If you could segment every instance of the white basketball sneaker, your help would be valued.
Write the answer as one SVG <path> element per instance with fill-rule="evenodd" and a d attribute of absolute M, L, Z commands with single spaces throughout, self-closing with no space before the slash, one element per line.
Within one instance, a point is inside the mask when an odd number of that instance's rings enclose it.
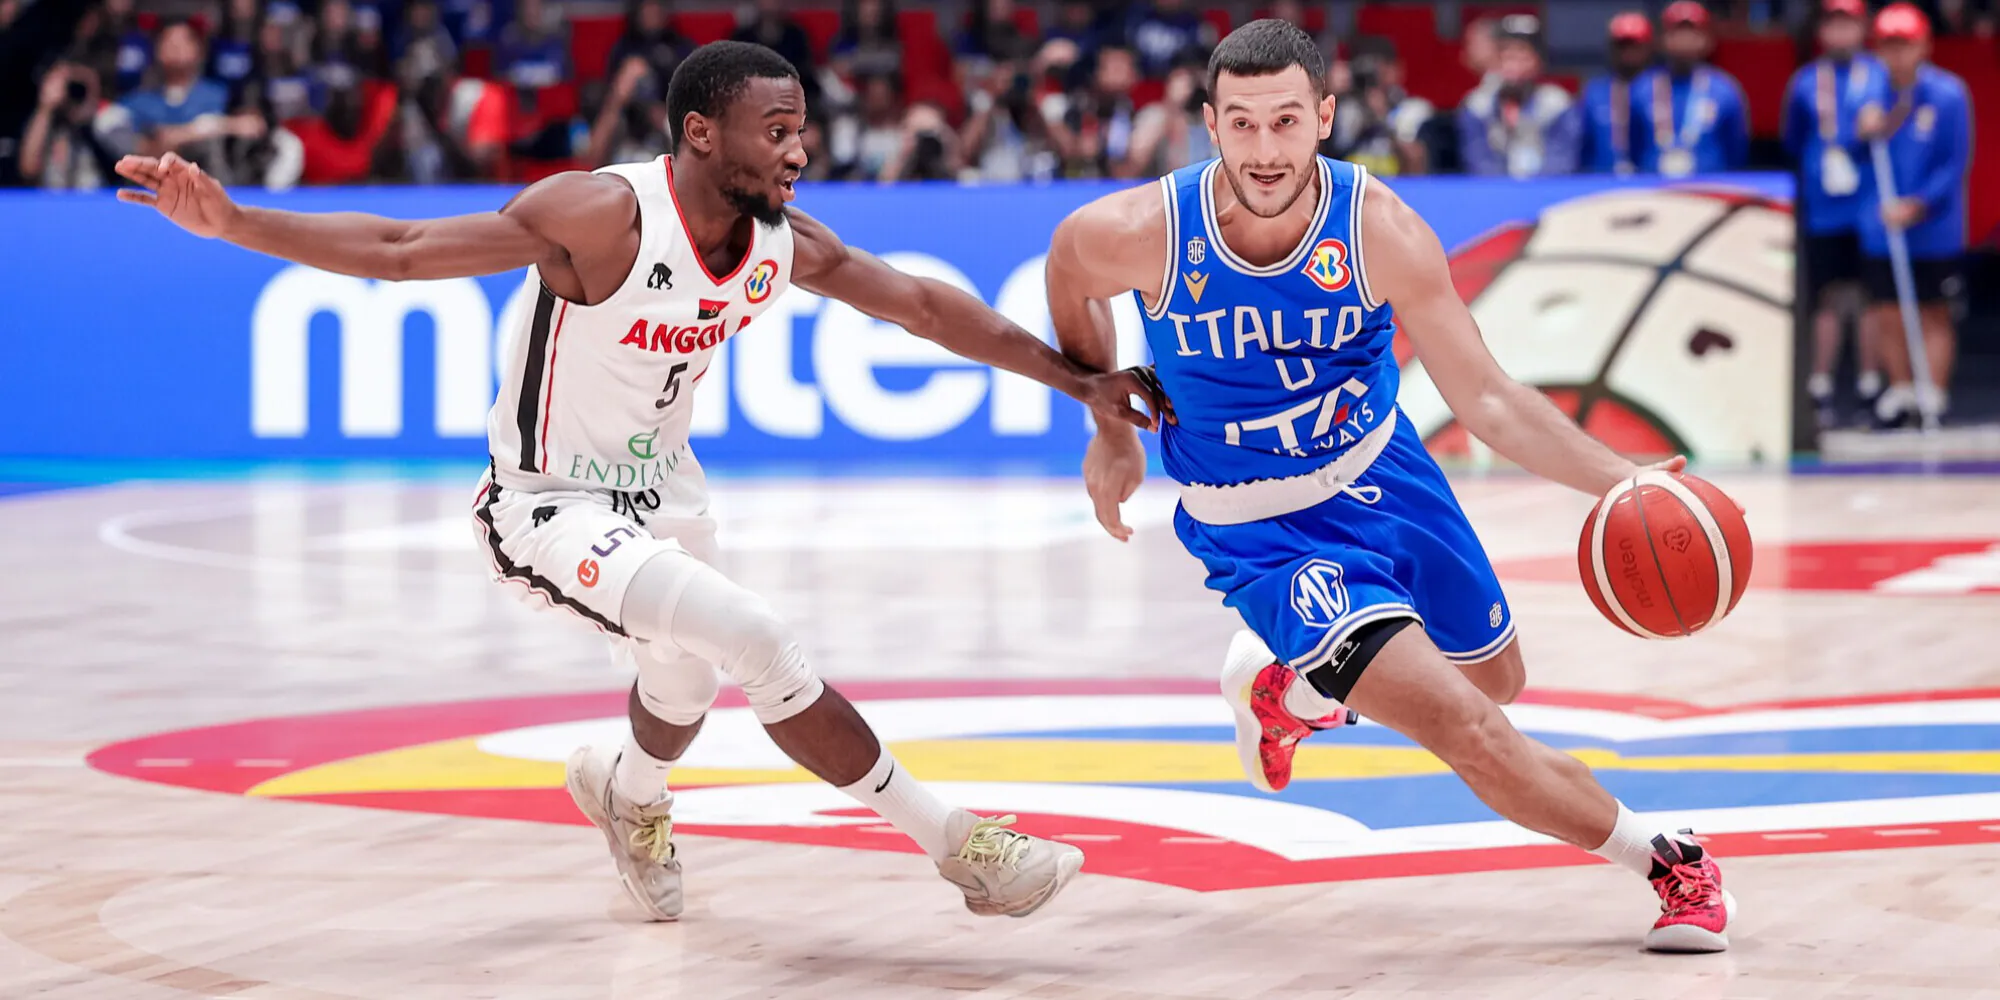
<path fill-rule="evenodd" d="M 635 803 L 617 793 L 613 778 L 620 751 L 585 746 L 574 751 L 567 762 L 566 786 L 579 810 L 604 834 L 625 889 L 649 921 L 675 921 L 683 910 L 682 872 L 672 840 L 671 793 L 663 789 L 661 798 L 649 804 Z"/>
<path fill-rule="evenodd" d="M 947 842 L 961 845 L 956 854 L 938 862 L 939 874 L 962 889 L 968 910 L 977 915 L 1025 917 L 1047 903 L 1082 867 L 1085 855 L 1076 847 L 1026 835 L 1007 828 L 1016 817 L 984 818 L 963 809 L 955 809 L 946 821 Z"/>

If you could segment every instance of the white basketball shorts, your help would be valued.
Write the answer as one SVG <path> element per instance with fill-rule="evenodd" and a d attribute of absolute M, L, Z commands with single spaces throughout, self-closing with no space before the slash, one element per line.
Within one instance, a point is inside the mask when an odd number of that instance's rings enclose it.
<path fill-rule="evenodd" d="M 583 490 L 523 490 L 496 485 L 490 469 L 482 478 L 472 511 L 479 547 L 487 557 L 493 578 L 533 607 L 564 609 L 603 632 L 625 637 L 621 614 L 626 591 L 639 568 L 661 552 L 680 552 L 713 563 L 716 525 L 709 515 L 705 477 L 686 467 L 691 475 L 675 475 L 652 489 L 637 491 Z"/>

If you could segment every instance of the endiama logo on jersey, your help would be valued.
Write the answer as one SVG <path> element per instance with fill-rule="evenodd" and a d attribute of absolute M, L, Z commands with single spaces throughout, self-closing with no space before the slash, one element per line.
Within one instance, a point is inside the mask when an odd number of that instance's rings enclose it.
<path fill-rule="evenodd" d="M 637 320 L 618 343 L 657 353 L 682 354 L 693 353 L 715 347 L 733 333 L 739 331 L 749 324 L 751 317 L 743 316 L 738 319 L 733 330 L 729 330 L 727 322 L 688 325 L 650 324 L 644 319 Z"/>
<path fill-rule="evenodd" d="M 1434 756 L 1373 723 L 1316 735 L 1298 750 L 1292 785 L 1280 796 L 1259 795 L 1243 778 L 1232 742 L 1231 712 L 1208 681 L 910 682 L 842 686 L 907 768 L 945 799 L 985 813 L 1017 813 L 1023 831 L 1078 843 L 1090 854 L 1087 871 L 1201 890 L 1596 863 L 1596 858 L 1499 820 Z M 1532 691 L 1506 712 L 1523 731 L 1590 765 L 1613 793 L 1662 828 L 1693 824 L 1721 857 L 2000 842 L 2000 688 L 1714 708 L 1611 694 Z M 440 814 L 583 824 L 564 788 L 564 760 L 578 744 L 617 745 L 626 738 L 625 691 L 364 710 L 205 727 L 116 743 L 88 756 L 93 768 L 135 779 L 232 794 Z M 875 815 L 792 764 L 770 742 L 737 691 L 726 692 L 672 776 L 682 861 L 701 867 L 705 836 L 903 852 L 916 849 Z"/>
<path fill-rule="evenodd" d="M 757 264 L 746 278 L 743 286 L 747 301 L 752 304 L 760 304 L 771 295 L 778 272 L 778 266 L 774 260 L 766 259 Z"/>
<path fill-rule="evenodd" d="M 1330 238 L 1320 241 L 1309 254 L 1303 273 L 1325 292 L 1337 292 L 1347 287 L 1352 279 L 1352 270 L 1349 264 L 1349 253 L 1347 245 L 1341 240 Z"/>

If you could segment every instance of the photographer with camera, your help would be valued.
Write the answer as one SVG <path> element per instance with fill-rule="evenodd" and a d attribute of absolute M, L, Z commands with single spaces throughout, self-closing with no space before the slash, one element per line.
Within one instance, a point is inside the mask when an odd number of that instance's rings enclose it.
<path fill-rule="evenodd" d="M 1105 177 L 1123 179 L 1142 177 L 1145 165 L 1133 156 L 1137 109 L 1132 93 L 1140 78 L 1137 56 L 1133 49 L 1108 44 L 1097 51 L 1088 84 L 1052 97 L 1042 105 L 1053 146 L 1062 154 L 1069 177 Z"/>
<path fill-rule="evenodd" d="M 1164 85 L 1164 98 L 1141 109 L 1134 125 L 1129 160 L 1138 167 L 1140 175 L 1168 173 L 1183 166 L 1216 156 L 1216 148 L 1206 124 L 1203 108 L 1207 101 L 1206 65 L 1198 56 L 1184 59 L 1169 72 Z"/>
<path fill-rule="evenodd" d="M 1419 133 L 1436 112 L 1428 101 L 1408 95 L 1402 85 L 1404 72 L 1392 40 L 1376 36 L 1359 36 L 1352 42 L 1352 58 L 1345 63 L 1345 81 L 1340 81 L 1340 63 L 1329 72 L 1329 91 L 1337 94 L 1332 132 L 1321 148 L 1325 155 L 1362 164 L 1378 175 L 1391 176 L 1427 173 L 1428 157 Z"/>
<path fill-rule="evenodd" d="M 1035 91 L 1035 78 L 1044 61 L 1039 58 L 1025 64 L 1019 59 L 993 63 L 968 96 L 971 113 L 959 133 L 960 148 L 968 166 L 981 182 L 1008 183 L 1026 180 L 1046 181 L 1060 175 L 1060 159 L 1053 149 Z"/>
<path fill-rule="evenodd" d="M 1545 79 L 1539 18 L 1517 13 L 1500 20 L 1494 81 L 1483 84 L 1468 96 L 1458 111 L 1459 154 L 1465 174 L 1522 178 L 1574 174 L 1581 154 L 1582 118 L 1569 93 Z"/>
<path fill-rule="evenodd" d="M 82 64 L 64 62 L 53 65 L 43 77 L 38 103 L 22 137 L 19 166 L 22 182 L 50 189 L 95 190 L 112 178 L 115 158 L 100 140 L 93 125 L 100 105 L 98 78 L 94 70 Z"/>

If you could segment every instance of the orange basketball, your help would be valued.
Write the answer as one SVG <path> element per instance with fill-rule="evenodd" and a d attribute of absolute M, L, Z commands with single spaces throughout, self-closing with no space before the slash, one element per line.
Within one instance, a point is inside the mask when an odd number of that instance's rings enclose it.
<path fill-rule="evenodd" d="M 1609 621 L 1636 635 L 1657 640 L 1692 635 L 1722 620 L 1740 601 L 1752 569 L 1753 549 L 1748 527 L 1739 508 L 1715 486 L 1691 475 L 1649 470 L 1614 487 L 1596 506 L 1584 525 L 1578 551 L 1579 570 L 1589 598 Z"/>

